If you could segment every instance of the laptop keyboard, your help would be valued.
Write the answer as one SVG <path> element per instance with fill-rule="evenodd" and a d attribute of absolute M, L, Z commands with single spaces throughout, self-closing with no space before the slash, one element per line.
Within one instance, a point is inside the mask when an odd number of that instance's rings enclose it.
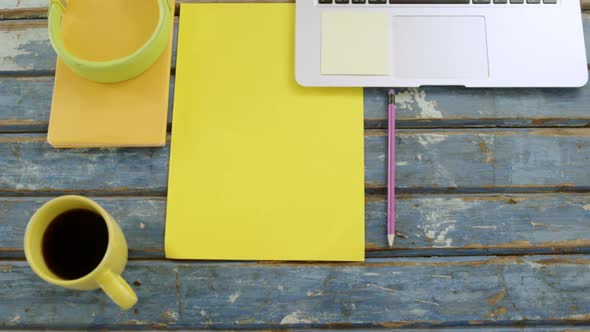
<path fill-rule="evenodd" d="M 558 0 L 317 0 L 319 4 L 357 4 L 361 5 L 366 4 L 509 4 L 524 4 L 525 2 L 528 4 L 556 4 Z"/>

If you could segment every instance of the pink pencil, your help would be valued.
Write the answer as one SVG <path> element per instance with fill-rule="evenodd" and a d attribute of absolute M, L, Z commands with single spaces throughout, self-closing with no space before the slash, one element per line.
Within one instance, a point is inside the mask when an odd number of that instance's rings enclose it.
<path fill-rule="evenodd" d="M 395 118 L 396 114 L 395 97 L 395 93 L 394 89 L 389 89 L 389 106 L 388 110 L 389 115 L 388 122 L 388 194 L 387 217 L 387 236 L 390 249 L 393 247 L 395 235 L 395 146 L 396 142 L 395 137 Z"/>

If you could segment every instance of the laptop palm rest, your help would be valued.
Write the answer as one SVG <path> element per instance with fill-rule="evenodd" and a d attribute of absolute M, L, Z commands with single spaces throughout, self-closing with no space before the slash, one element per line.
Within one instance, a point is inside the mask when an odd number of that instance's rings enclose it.
<path fill-rule="evenodd" d="M 415 79 L 426 79 L 430 80 L 443 79 L 483 79 L 489 78 L 489 71 L 487 47 L 485 18 L 480 16 L 393 16 L 393 55 L 393 74 L 394 78 Z"/>

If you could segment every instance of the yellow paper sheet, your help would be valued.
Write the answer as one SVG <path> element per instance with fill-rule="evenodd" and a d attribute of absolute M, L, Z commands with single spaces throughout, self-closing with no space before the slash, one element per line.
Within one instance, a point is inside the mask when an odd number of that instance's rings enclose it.
<path fill-rule="evenodd" d="M 166 144 L 167 113 L 168 109 L 171 51 L 172 37 L 170 45 L 156 62 L 142 75 L 124 82 L 107 84 L 93 82 L 80 77 L 58 59 L 57 64 L 48 136 L 48 140 L 54 147 L 87 147 L 162 146 Z M 154 0 L 84 0 L 82 1 L 68 1 L 68 8 L 62 19 L 62 31 L 66 47 L 74 54 L 81 58 L 95 61 L 115 59 L 132 53 L 148 40 L 158 21 L 158 3 Z"/>
<path fill-rule="evenodd" d="M 321 74 L 326 75 L 389 75 L 392 60 L 391 56 L 392 20 L 391 14 L 384 12 L 362 12 L 356 11 L 326 11 L 322 13 L 321 56 Z"/>
<path fill-rule="evenodd" d="M 364 259 L 363 94 L 360 88 L 302 88 L 294 80 L 294 4 L 181 4 L 181 11 L 165 239 L 166 257 L 183 259 L 317 260 L 359 261 Z"/>

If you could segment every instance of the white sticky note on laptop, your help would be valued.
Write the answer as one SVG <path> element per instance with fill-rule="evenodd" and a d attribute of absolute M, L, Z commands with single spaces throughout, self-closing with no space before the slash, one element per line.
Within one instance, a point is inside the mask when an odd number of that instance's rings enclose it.
<path fill-rule="evenodd" d="M 322 13 L 321 46 L 321 75 L 390 75 L 392 58 L 391 60 L 392 18 L 389 13 L 354 11 L 327 11 Z"/>

